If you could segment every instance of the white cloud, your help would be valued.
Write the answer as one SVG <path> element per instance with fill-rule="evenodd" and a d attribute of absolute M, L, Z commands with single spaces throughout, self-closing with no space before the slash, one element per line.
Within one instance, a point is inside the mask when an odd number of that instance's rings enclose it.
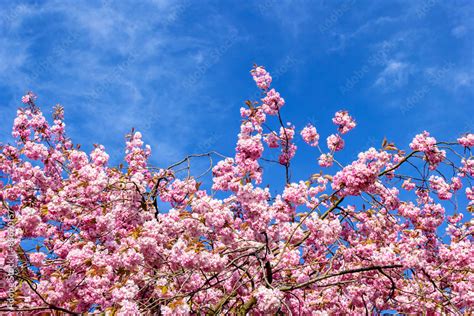
<path fill-rule="evenodd" d="M 400 61 L 390 60 L 387 64 L 383 71 L 380 72 L 377 77 L 374 84 L 375 86 L 389 89 L 395 87 L 400 87 L 406 84 L 408 80 L 411 70 L 410 64 Z"/>
<path fill-rule="evenodd" d="M 207 88 L 205 75 L 188 90 L 183 88 L 182 82 L 198 64 L 210 59 L 216 46 L 224 45 L 233 26 L 215 12 L 214 21 L 195 21 L 206 33 L 177 32 L 173 28 L 182 26 L 182 20 L 195 4 L 189 0 L 177 1 L 146 1 L 138 3 L 121 1 L 72 2 L 52 0 L 38 4 L 33 10 L 23 7 L 0 12 L 0 22 L 9 24 L 0 35 L 0 79 L 19 97 L 28 87 L 38 92 L 40 103 L 53 104 L 60 101 L 65 106 L 68 129 L 76 141 L 87 144 L 93 142 L 116 144 L 123 141 L 123 134 L 133 127 L 142 130 L 146 142 L 156 145 L 154 157 L 159 161 L 177 160 L 186 154 L 189 146 L 196 145 L 204 135 L 199 126 L 210 119 L 225 115 L 226 111 L 216 111 L 209 106 L 201 107 L 198 112 L 194 109 Z M 38 20 L 54 19 L 54 21 L 36 29 L 33 37 L 25 39 L 17 36 L 34 22 L 38 24 Z M 67 34 L 76 35 L 73 42 L 64 44 Z M 2 130 L 8 130 L 10 122 L 4 122 L 2 117 Z M 37 54 L 37 46 L 41 46 L 42 54 Z M 90 94 L 96 95 L 92 100 Z"/>

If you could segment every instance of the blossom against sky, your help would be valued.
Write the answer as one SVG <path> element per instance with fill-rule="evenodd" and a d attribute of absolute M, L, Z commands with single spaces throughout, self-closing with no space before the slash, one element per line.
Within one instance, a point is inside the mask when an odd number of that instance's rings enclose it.
<path fill-rule="evenodd" d="M 474 118 L 464 114 L 473 107 L 474 64 L 473 59 L 474 10 L 468 1 L 277 1 L 271 0 L 247 2 L 237 1 L 115 1 L 3 1 L 0 16 L 0 135 L 4 141 L 11 132 L 11 125 L 22 95 L 30 89 L 39 96 L 38 103 L 48 115 L 56 102 L 64 105 L 68 132 L 75 141 L 91 148 L 93 143 L 102 143 L 111 154 L 111 162 L 119 161 L 124 149 L 124 136 L 133 127 L 142 132 L 144 141 L 152 146 L 152 162 L 166 165 L 182 158 L 185 154 L 217 150 L 227 155 L 232 154 L 239 129 L 238 112 L 246 99 L 257 99 L 255 85 L 248 71 L 254 63 L 266 66 L 273 76 L 273 85 L 285 100 L 284 118 L 302 129 L 308 122 L 315 126 L 324 141 L 333 131 L 331 119 L 338 109 L 347 109 L 359 124 L 346 142 L 347 153 L 355 153 L 379 145 L 384 136 L 402 147 L 407 145 L 414 135 L 426 129 L 436 136 L 453 139 L 463 133 L 474 129 Z M 307 159 L 311 149 L 301 147 L 295 159 Z"/>

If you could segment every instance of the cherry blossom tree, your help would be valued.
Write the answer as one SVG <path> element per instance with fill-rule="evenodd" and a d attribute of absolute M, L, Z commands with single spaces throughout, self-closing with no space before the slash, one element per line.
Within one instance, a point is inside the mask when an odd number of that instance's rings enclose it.
<path fill-rule="evenodd" d="M 24 96 L 13 125 L 14 142 L 0 146 L 0 312 L 71 314 L 101 312 L 108 315 L 267 314 L 307 315 L 348 314 L 377 314 L 387 310 L 413 314 L 474 314 L 474 222 L 471 214 L 474 210 L 474 160 L 471 149 L 474 145 L 474 134 L 467 134 L 452 142 L 439 141 L 427 132 L 416 135 L 405 151 L 384 139 L 379 149 L 371 148 L 358 154 L 349 165 L 338 162 L 356 120 L 346 111 L 338 111 L 332 119 L 335 126 L 324 141 L 316 127 L 310 124 L 299 129 L 283 119 L 284 98 L 271 86 L 272 78 L 263 66 L 255 66 L 250 72 L 261 93 L 260 101 L 248 100 L 240 112 L 242 120 L 234 157 L 227 157 L 215 152 L 191 155 L 168 167 L 152 167 L 148 162 L 151 152 L 139 132 L 132 131 L 127 137 L 124 164 L 115 167 L 109 165 L 109 155 L 101 144 L 87 154 L 66 135 L 63 108 L 57 105 L 50 124 L 43 115 L 32 92 Z M 298 147 L 307 143 L 314 152 L 314 160 L 306 162 L 315 172 L 300 180 L 292 180 L 291 164 Z M 284 190 L 275 195 L 262 183 L 265 164 L 280 164 Z M 187 170 L 194 159 L 210 159 L 213 186 L 205 189 L 200 176 L 177 171 Z M 279 159 L 266 159 L 264 150 L 277 153 Z"/>

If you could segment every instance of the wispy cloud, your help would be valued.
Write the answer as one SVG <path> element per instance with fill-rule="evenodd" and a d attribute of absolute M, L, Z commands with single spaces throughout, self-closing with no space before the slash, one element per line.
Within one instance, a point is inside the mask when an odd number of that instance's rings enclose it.
<path fill-rule="evenodd" d="M 222 55 L 226 54 L 239 39 L 238 32 L 224 34 L 223 30 L 232 30 L 233 26 L 222 19 L 217 23 L 199 22 L 195 27 L 206 28 L 206 33 L 189 34 L 183 26 L 189 10 L 196 9 L 191 1 L 143 1 L 139 3 L 110 1 L 86 2 L 72 4 L 64 1 L 48 1 L 31 8 L 26 3 L 13 7 L 2 14 L 2 22 L 8 24 L 8 33 L 4 32 L 0 38 L 0 77 L 18 96 L 28 88 L 38 91 L 40 101 L 57 102 L 65 103 L 66 116 L 74 120 L 69 125 L 74 137 L 81 142 L 110 142 L 113 147 L 123 140 L 122 135 L 132 127 L 143 130 L 147 141 L 156 146 L 158 160 L 166 161 L 179 158 L 185 154 L 189 146 L 196 143 L 200 133 L 195 132 L 206 116 L 212 116 L 213 112 L 206 107 L 197 112 L 193 110 L 205 84 L 205 77 L 210 68 L 219 62 Z M 199 69 L 199 76 L 186 87 L 182 81 L 190 76 L 189 69 Z M 33 37 L 28 37 L 26 24 L 34 28 Z M 213 19 L 219 19 L 219 14 L 215 13 Z"/>
<path fill-rule="evenodd" d="M 119 157 L 123 150 L 123 135 L 133 127 L 143 132 L 145 141 L 153 146 L 155 163 L 164 163 L 181 158 L 184 154 L 222 146 L 229 151 L 233 150 L 234 142 L 230 140 L 238 130 L 238 109 L 246 98 L 259 99 L 260 93 L 254 89 L 247 69 L 255 62 L 265 64 L 274 76 L 274 83 L 288 102 L 285 108 L 297 120 L 312 113 L 319 118 L 318 124 L 322 124 L 324 111 L 331 111 L 339 102 L 364 104 L 400 114 L 401 105 L 409 104 L 409 115 L 422 111 L 425 116 L 432 115 L 426 107 L 459 99 L 460 108 L 472 103 L 473 69 L 472 51 L 474 8 L 469 1 L 459 1 L 453 6 L 449 2 L 399 0 L 390 2 L 314 1 L 267 0 L 242 3 L 182 0 L 111 1 L 105 0 L 78 2 L 57 0 L 41 1 L 16 0 L 6 4 L 0 14 L 0 134 L 8 134 L 19 98 L 28 88 L 38 92 L 39 102 L 47 114 L 57 101 L 65 106 L 68 129 L 76 141 L 82 143 L 104 143 L 108 149 L 115 148 L 114 157 Z M 447 60 L 453 65 L 447 71 L 442 71 Z"/>
<path fill-rule="evenodd" d="M 397 88 L 401 87 L 407 83 L 411 71 L 411 67 L 408 63 L 399 61 L 391 60 L 386 66 L 378 75 L 375 81 L 374 86 L 381 87 L 385 89 L 390 89 Z"/>

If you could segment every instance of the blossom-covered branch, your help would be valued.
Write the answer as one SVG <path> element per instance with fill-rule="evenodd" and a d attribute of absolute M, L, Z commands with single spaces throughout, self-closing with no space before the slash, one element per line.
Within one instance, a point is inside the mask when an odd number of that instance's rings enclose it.
<path fill-rule="evenodd" d="M 406 314 L 469 314 L 474 312 L 474 249 L 473 244 L 474 178 L 473 134 L 462 135 L 454 142 L 439 141 L 426 131 L 416 135 L 404 151 L 385 139 L 379 148 L 365 148 L 348 164 L 341 163 L 345 144 L 351 141 L 351 131 L 358 125 L 347 110 L 337 111 L 332 119 L 334 130 L 328 131 L 324 145 L 321 128 L 308 124 L 300 129 L 284 119 L 284 106 L 289 106 L 272 84 L 272 77 L 263 66 L 254 66 L 250 73 L 262 95 L 258 100 L 248 100 L 240 111 L 242 121 L 236 141 L 235 156 L 226 157 L 216 152 L 193 154 L 167 167 L 150 166 L 151 148 L 144 143 L 142 135 L 134 130 L 127 137 L 123 165 L 111 167 L 106 149 L 100 144 L 87 154 L 66 135 L 63 108 L 57 105 L 51 124 L 43 115 L 32 92 L 24 96 L 13 125 L 13 143 L 0 144 L 0 262 L 4 273 L 0 273 L 0 311 L 20 311 L 33 314 L 43 311 L 73 313 L 102 312 L 121 315 L 153 314 L 160 315 L 213 314 L 337 314 L 343 311 L 349 314 L 367 314 L 393 310 Z M 291 170 L 298 147 L 306 144 L 314 153 L 314 159 L 306 163 L 307 177 L 295 180 Z M 263 174 L 271 162 L 281 167 L 281 183 L 269 183 L 274 192 L 283 185 L 281 192 L 272 195 Z M 208 169 L 196 176 L 191 171 L 192 160 L 209 159 Z M 212 187 L 206 187 L 201 178 L 212 177 Z M 264 152 L 276 153 L 278 159 L 265 159 Z"/>

